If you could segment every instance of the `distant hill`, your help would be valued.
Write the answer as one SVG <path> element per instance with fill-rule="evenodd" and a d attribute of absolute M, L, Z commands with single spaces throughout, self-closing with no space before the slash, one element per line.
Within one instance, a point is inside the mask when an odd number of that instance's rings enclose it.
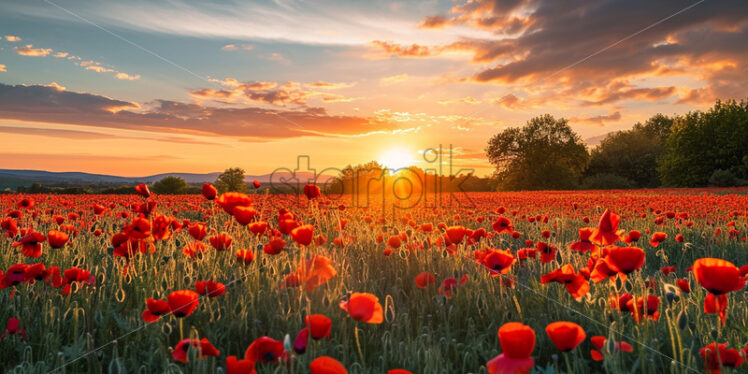
<path fill-rule="evenodd" d="M 141 183 L 152 183 L 168 176 L 173 176 L 182 178 L 189 184 L 213 183 L 221 173 L 217 172 L 204 174 L 190 173 L 168 173 L 139 177 L 124 177 L 120 176 L 79 172 L 53 172 L 38 170 L 24 170 L 0 169 L 0 188 L 14 188 L 20 185 L 27 185 L 32 183 L 51 184 L 71 184 L 75 185 L 82 184 L 100 184 L 123 185 Z M 245 181 L 250 182 L 257 180 L 264 184 L 271 183 L 271 173 L 261 175 L 245 175 Z M 273 183 L 281 183 L 292 178 L 291 172 L 279 172 L 272 175 Z M 301 172 L 296 176 L 301 182 L 305 182 L 314 176 L 309 172 Z M 317 183 L 328 183 L 334 176 L 322 175 L 318 178 Z"/>

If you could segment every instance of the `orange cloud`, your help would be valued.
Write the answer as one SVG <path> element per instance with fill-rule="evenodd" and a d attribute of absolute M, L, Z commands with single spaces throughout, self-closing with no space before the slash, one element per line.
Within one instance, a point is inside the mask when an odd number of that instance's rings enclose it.
<path fill-rule="evenodd" d="M 124 80 L 135 80 L 140 79 L 140 75 L 130 75 L 122 72 L 118 72 L 115 76 L 117 79 Z"/>
<path fill-rule="evenodd" d="M 13 49 L 20 55 L 24 56 L 43 57 L 49 55 L 52 51 L 52 49 L 37 48 L 33 48 L 33 45 L 27 44 L 26 46 L 20 47 L 14 47 Z"/>
<path fill-rule="evenodd" d="M 110 128 L 130 129 L 153 132 L 232 136 L 253 139 L 286 138 L 306 136 L 362 136 L 368 134 L 406 130 L 393 121 L 382 118 L 369 118 L 334 115 L 329 114 L 322 108 L 306 108 L 299 110 L 273 110 L 254 107 L 232 108 L 221 108 L 163 100 L 157 100 L 142 106 L 137 103 L 113 99 L 98 95 L 60 90 L 59 86 L 23 85 L 8 85 L 0 83 L 0 119 L 81 125 Z"/>
<path fill-rule="evenodd" d="M 8 71 L 6 69 L 6 65 L 2 64 L 0 64 L 0 72 L 4 72 Z"/>
<path fill-rule="evenodd" d="M 21 41 L 21 38 L 17 36 L 10 35 L 6 35 L 5 38 L 10 42 L 16 42 Z"/>
<path fill-rule="evenodd" d="M 590 124 L 600 126 L 600 127 L 605 126 L 605 122 L 620 122 L 622 115 L 618 111 L 611 114 L 605 115 L 601 115 L 590 117 L 583 116 L 577 117 L 573 117 L 569 118 L 569 122 L 576 123 Z"/>
<path fill-rule="evenodd" d="M 430 47 L 414 44 L 407 46 L 401 45 L 386 41 L 376 40 L 369 43 L 369 46 L 380 52 L 385 56 L 393 56 L 410 58 L 427 57 L 436 56 L 439 52 Z"/>

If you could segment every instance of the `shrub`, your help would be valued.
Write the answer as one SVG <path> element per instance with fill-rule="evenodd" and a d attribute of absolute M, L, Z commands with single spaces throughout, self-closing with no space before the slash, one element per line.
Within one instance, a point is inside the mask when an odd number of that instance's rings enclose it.
<path fill-rule="evenodd" d="M 709 181 L 709 185 L 717 187 L 726 187 L 735 186 L 738 184 L 738 180 L 732 172 L 728 170 L 718 169 L 711 174 Z"/>

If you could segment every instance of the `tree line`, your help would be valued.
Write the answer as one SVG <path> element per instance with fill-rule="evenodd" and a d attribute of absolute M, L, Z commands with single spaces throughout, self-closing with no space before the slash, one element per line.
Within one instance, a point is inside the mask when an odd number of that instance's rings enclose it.
<path fill-rule="evenodd" d="M 498 190 L 595 189 L 676 187 L 732 186 L 748 185 L 748 101 L 717 101 L 710 110 L 690 112 L 684 115 L 666 116 L 658 113 L 643 123 L 637 123 L 631 129 L 610 133 L 595 147 L 589 150 L 578 134 L 573 131 L 564 118 L 557 119 L 548 114 L 531 119 L 524 126 L 505 129 L 491 138 L 485 150 L 490 163 L 497 168 L 492 177 Z"/>

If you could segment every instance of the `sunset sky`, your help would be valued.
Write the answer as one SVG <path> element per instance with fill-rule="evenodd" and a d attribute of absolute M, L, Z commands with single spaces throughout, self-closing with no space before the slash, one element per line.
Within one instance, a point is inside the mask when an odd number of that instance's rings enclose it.
<path fill-rule="evenodd" d="M 278 167 L 295 167 L 297 154 L 309 155 L 313 168 L 337 167 L 369 161 L 410 158 L 421 167 L 419 150 L 452 144 L 455 168 L 473 168 L 481 176 L 492 171 L 482 155 L 487 139 L 505 127 L 522 125 L 531 117 L 546 113 L 566 118 L 584 139 L 630 127 L 656 113 L 673 114 L 708 108 L 717 99 L 748 98 L 748 2 L 741 0 L 597 1 L 520 0 L 500 1 L 166 1 L 0 0 L 0 168 L 90 172 L 134 176 L 171 172 L 208 173 L 239 165 L 250 174 L 266 174 Z"/>

